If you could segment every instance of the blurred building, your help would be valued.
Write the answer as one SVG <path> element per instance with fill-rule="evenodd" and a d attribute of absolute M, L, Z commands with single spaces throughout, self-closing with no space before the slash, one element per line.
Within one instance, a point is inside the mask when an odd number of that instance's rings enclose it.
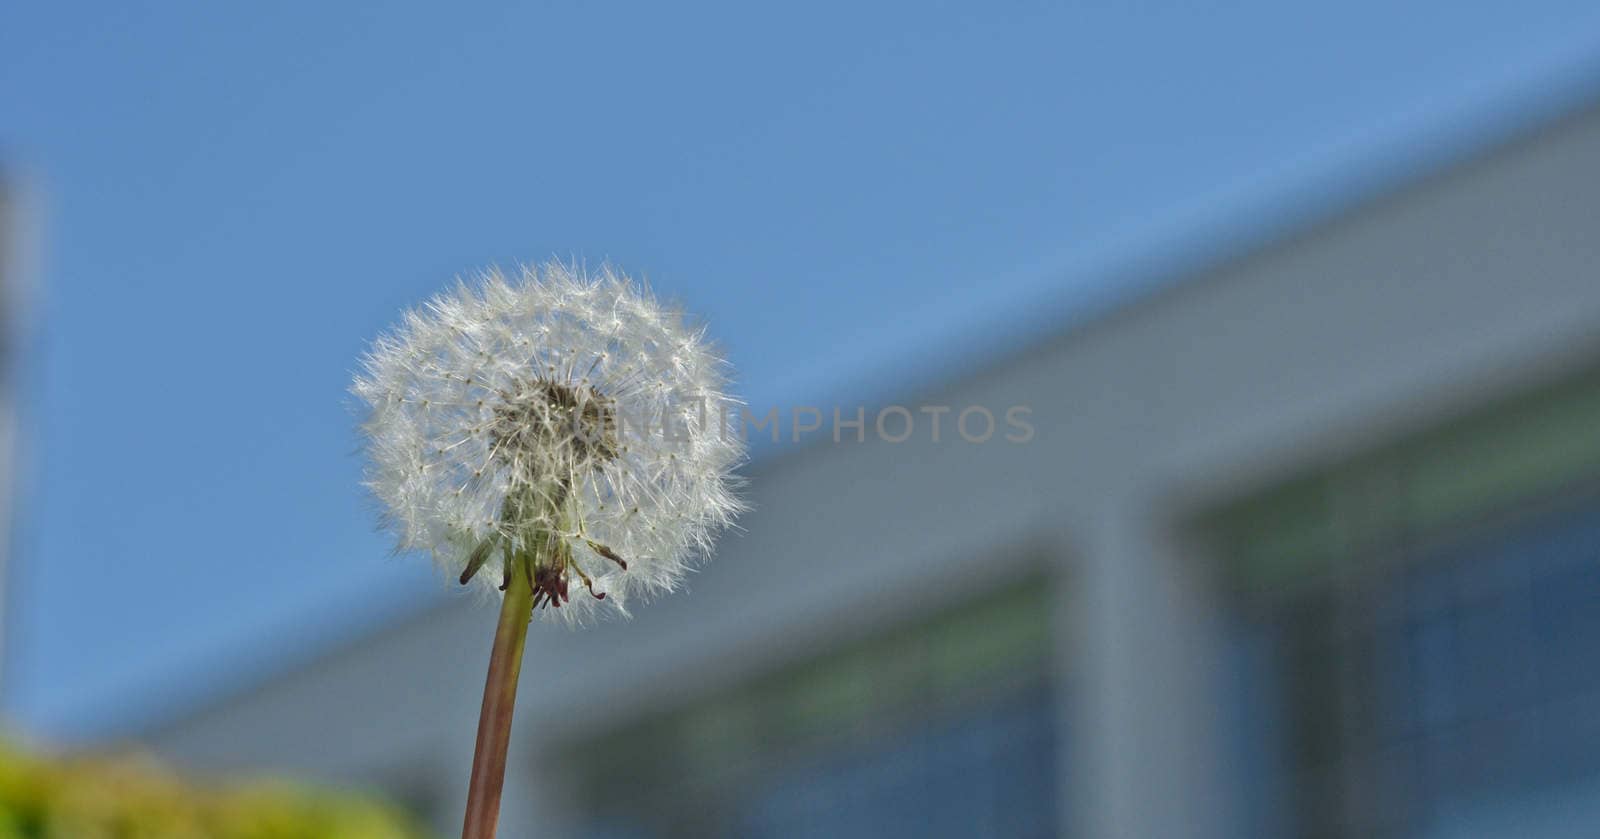
<path fill-rule="evenodd" d="M 823 439 L 760 460 L 749 470 L 754 510 L 686 593 L 642 608 L 635 620 L 578 632 L 538 627 L 529 641 L 502 835 L 583 837 L 848 836 L 1354 837 L 1589 836 L 1600 822 L 1600 258 L 1600 107 L 1592 107 L 1499 149 L 1177 283 L 979 373 L 896 402 L 952 408 L 937 444 L 924 423 L 906 443 Z M 494 614 L 463 598 L 146 734 L 163 753 L 197 768 L 265 768 L 386 785 L 457 829 Z M 1031 406 L 1032 441 L 968 443 L 951 429 L 963 407 Z"/>

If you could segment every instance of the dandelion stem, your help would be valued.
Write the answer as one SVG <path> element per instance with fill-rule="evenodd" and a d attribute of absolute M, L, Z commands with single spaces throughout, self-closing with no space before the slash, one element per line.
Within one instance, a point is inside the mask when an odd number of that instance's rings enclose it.
<path fill-rule="evenodd" d="M 511 573 L 508 580 L 490 659 L 471 772 L 462 839 L 491 839 L 495 836 L 506 770 L 508 746 L 517 689 L 531 614 L 533 593 L 528 573 Z M 525 564 L 530 558 L 523 556 L 516 560 Z"/>

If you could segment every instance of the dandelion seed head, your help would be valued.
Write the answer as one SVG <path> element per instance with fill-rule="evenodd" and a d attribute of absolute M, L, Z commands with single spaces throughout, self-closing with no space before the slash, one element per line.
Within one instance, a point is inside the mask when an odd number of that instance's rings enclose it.
<path fill-rule="evenodd" d="M 555 262 L 524 269 L 512 280 L 494 269 L 432 298 L 373 343 L 352 388 L 365 407 L 366 484 L 386 509 L 385 521 L 403 551 L 427 551 L 441 568 L 493 591 L 517 555 L 547 557 L 534 573 L 537 602 L 560 607 L 538 610 L 578 623 L 605 610 L 625 613 L 629 600 L 674 589 L 741 509 L 734 470 L 744 457 L 744 443 L 729 421 L 726 364 L 700 333 L 634 281 L 607 266 L 593 272 Z"/>

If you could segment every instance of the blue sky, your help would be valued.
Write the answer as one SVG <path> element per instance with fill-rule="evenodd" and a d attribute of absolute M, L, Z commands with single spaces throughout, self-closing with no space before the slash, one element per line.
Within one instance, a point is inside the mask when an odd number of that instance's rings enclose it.
<path fill-rule="evenodd" d="M 466 269 L 558 255 L 619 262 L 703 315 L 738 367 L 745 397 L 758 406 L 848 398 L 937 377 L 1130 291 L 1140 279 L 1313 214 L 1489 139 L 1588 90 L 1600 57 L 1600 6 L 1577 0 L 1500 4 L 1348 2 L 1309 12 L 1251 0 L 1225 4 L 804 4 L 625 4 L 58 3 L 10 9 L 0 37 L 0 161 L 24 181 L 38 232 L 10 652 L 4 698 L 13 723 L 51 737 L 78 738 L 177 708 L 441 596 L 426 563 L 392 559 L 361 489 L 347 385 L 362 346 L 397 314 Z"/>

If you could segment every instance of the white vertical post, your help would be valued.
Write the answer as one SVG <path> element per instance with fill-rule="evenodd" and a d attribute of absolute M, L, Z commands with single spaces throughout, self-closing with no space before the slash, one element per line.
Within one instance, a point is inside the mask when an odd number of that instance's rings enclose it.
<path fill-rule="evenodd" d="M 1126 837 L 1226 837 L 1226 771 L 1217 734 L 1221 691 L 1216 679 L 1219 643 L 1215 610 L 1200 582 L 1202 569 L 1187 566 L 1174 541 L 1135 499 L 1111 499 L 1087 521 L 1095 522 L 1080 544 L 1085 552 L 1075 575 L 1071 650 L 1076 677 L 1065 780 L 1071 834 L 1106 839 Z"/>
<path fill-rule="evenodd" d="M 19 343 L 17 331 L 21 324 L 16 312 L 18 300 L 16 275 L 20 268 L 16 199 L 10 182 L 0 173 L 0 708 L 5 703 L 4 686 L 10 683 L 7 671 L 11 623 L 11 598 L 10 579 L 13 539 L 13 521 L 17 428 L 16 387 L 17 367 L 14 356 Z"/>

